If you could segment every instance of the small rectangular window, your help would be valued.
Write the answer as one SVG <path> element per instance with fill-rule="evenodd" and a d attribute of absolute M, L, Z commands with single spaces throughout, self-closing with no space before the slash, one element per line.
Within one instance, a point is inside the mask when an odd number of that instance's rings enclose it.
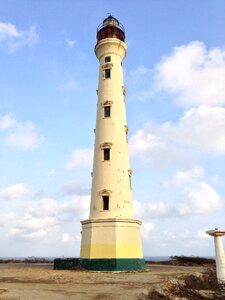
<path fill-rule="evenodd" d="M 111 107 L 109 106 L 104 106 L 104 117 L 106 118 L 111 116 Z"/>
<path fill-rule="evenodd" d="M 129 181 L 130 189 L 132 189 L 131 174 L 130 176 L 129 174 Z"/>
<path fill-rule="evenodd" d="M 110 149 L 109 148 L 105 148 L 104 151 L 104 160 L 110 160 Z"/>
<path fill-rule="evenodd" d="M 105 78 L 110 78 L 111 76 L 111 69 L 105 69 Z"/>
<path fill-rule="evenodd" d="M 103 199 L 103 210 L 109 210 L 109 196 L 104 196 L 102 197 Z"/>
<path fill-rule="evenodd" d="M 105 63 L 110 62 L 111 62 L 111 56 L 106 56 L 105 59 Z"/>

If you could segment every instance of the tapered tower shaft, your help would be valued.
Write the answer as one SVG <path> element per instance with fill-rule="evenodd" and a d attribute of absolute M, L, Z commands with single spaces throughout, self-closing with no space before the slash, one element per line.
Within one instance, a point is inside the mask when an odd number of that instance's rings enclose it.
<path fill-rule="evenodd" d="M 126 54 L 127 48 L 125 43 L 115 38 L 109 38 L 101 40 L 96 46 L 95 53 L 99 60 L 99 73 L 98 102 L 96 128 L 93 174 L 92 189 L 92 194 L 90 212 L 90 218 L 133 218 L 131 187 L 131 172 L 129 163 L 127 134 L 128 130 L 126 119 L 125 89 L 123 80 L 122 61 Z M 108 200 L 108 210 L 104 206 Z"/>
<path fill-rule="evenodd" d="M 128 150 L 128 137 L 127 139 L 128 128 L 126 120 L 126 108 L 125 97 L 126 91 L 124 86 L 123 75 L 122 62 L 127 52 L 127 47 L 124 41 L 125 37 L 124 30 L 121 24 L 110 15 L 97 30 L 97 43 L 95 47 L 95 53 L 99 61 L 99 73 L 97 113 L 95 135 L 95 141 L 91 201 L 89 219 L 82 221 L 82 229 L 81 258 L 88 269 L 100 270 L 137 269 L 143 269 L 144 265 L 141 240 L 140 235 L 140 228 L 141 222 L 135 219 L 133 215 L 131 178 L 132 172 L 130 168 Z"/>

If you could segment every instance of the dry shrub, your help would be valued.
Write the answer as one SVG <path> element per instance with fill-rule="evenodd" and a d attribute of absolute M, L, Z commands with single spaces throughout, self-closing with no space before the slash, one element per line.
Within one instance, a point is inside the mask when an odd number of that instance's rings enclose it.
<path fill-rule="evenodd" d="M 150 290 L 148 294 L 147 299 L 162 300 L 171 300 L 171 298 L 166 295 L 165 292 L 161 291 L 158 291 L 154 289 Z"/>
<path fill-rule="evenodd" d="M 184 276 L 185 285 L 189 288 L 200 290 L 218 290 L 218 285 L 217 281 L 216 272 L 214 269 L 208 269 L 206 272 L 202 273 L 191 274 L 187 276 Z"/>
<path fill-rule="evenodd" d="M 216 278 L 216 274 L 214 269 L 210 269 L 203 273 L 198 273 L 182 276 L 181 276 L 176 279 L 169 280 L 160 285 L 155 286 L 155 287 L 150 289 L 148 294 L 147 299 L 158 300 L 173 300 L 177 299 L 200 300 L 225 300 L 225 293 L 219 291 L 217 282 Z"/>

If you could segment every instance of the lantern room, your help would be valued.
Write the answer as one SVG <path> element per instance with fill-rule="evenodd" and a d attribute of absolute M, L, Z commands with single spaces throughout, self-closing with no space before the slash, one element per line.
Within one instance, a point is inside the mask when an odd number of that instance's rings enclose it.
<path fill-rule="evenodd" d="M 117 19 L 110 15 L 105 19 L 104 19 L 103 23 L 101 23 L 97 29 L 97 42 L 98 42 L 103 39 L 110 38 L 116 38 L 124 42 L 125 40 L 125 31 L 123 26 Z"/>

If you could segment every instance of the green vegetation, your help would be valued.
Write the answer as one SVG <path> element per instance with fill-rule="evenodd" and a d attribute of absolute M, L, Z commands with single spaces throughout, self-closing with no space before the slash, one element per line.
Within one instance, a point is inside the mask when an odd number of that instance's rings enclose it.
<path fill-rule="evenodd" d="M 194 266 L 209 265 L 213 265 L 215 264 L 215 260 L 211 258 L 200 257 L 194 256 L 171 256 L 169 260 L 165 261 L 146 261 L 147 264 L 159 264 L 168 265 L 187 266 Z"/>
<path fill-rule="evenodd" d="M 47 258 L 33 257 L 27 257 L 29 258 L 21 259 L 0 259 L 0 264 L 15 263 L 53 263 L 53 261 L 52 260 Z"/>
<path fill-rule="evenodd" d="M 199 265 L 210 264 L 214 264 L 215 262 L 215 260 L 210 258 L 199 257 L 191 256 L 171 256 L 170 258 L 174 264 L 183 265 Z"/>

